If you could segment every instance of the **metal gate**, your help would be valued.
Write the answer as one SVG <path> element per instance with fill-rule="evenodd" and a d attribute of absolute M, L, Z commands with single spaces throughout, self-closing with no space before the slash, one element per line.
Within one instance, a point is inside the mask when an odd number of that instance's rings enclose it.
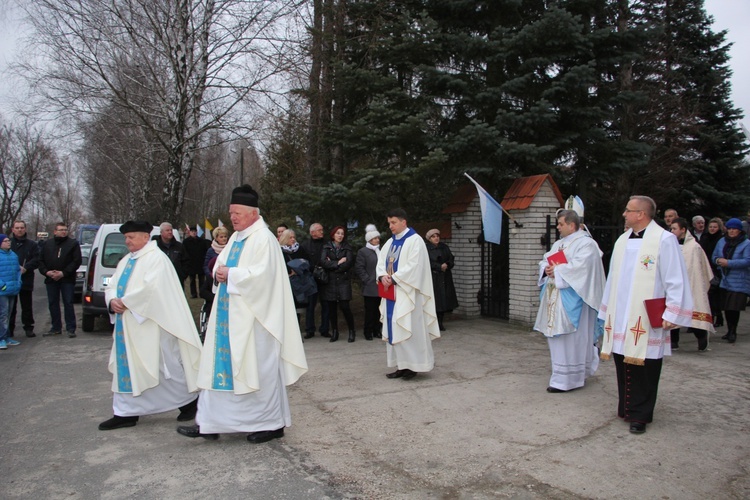
<path fill-rule="evenodd" d="M 481 315 L 504 319 L 509 319 L 509 251 L 508 218 L 503 216 L 501 239 L 500 245 L 484 242 L 483 231 L 478 238 L 478 242 L 481 246 L 481 285 L 478 297 Z"/>

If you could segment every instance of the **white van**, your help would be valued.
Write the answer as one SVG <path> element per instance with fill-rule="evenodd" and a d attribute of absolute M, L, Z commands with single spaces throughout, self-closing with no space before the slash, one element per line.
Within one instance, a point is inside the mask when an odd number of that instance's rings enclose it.
<path fill-rule="evenodd" d="M 109 282 L 116 269 L 117 265 L 122 258 L 129 253 L 125 243 L 125 237 L 119 230 L 121 224 L 102 224 L 97 232 L 92 245 L 87 268 L 82 301 L 82 331 L 87 332 L 94 331 L 96 316 L 108 316 L 104 295 L 104 288 Z M 154 226 L 151 233 L 152 237 L 160 235 L 159 226 Z M 181 240 L 179 232 L 174 230 L 174 239 Z"/>

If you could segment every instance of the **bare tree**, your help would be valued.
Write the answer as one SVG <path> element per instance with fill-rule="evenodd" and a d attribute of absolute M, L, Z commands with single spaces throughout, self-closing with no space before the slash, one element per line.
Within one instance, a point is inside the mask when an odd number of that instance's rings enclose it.
<path fill-rule="evenodd" d="M 294 0 L 38 0 L 28 4 L 27 11 L 34 30 L 29 43 L 50 58 L 39 64 L 24 64 L 19 67 L 38 93 L 59 117 L 71 116 L 76 123 L 96 115 L 119 124 L 124 117 L 131 121 L 130 126 L 141 128 L 147 147 L 158 145 L 165 157 L 163 177 L 161 181 L 162 219 L 178 220 L 183 207 L 187 186 L 201 144 L 201 135 L 212 129 L 230 130 L 234 133 L 247 128 L 248 118 L 243 105 L 259 106 L 274 83 L 273 77 L 282 70 L 275 54 L 284 51 L 287 42 L 282 35 L 284 18 L 294 7 Z"/>
<path fill-rule="evenodd" d="M 1 196 L 0 205 L 0 229 L 6 229 L 11 227 L 12 223 L 22 212 L 26 203 L 35 192 L 43 191 L 42 187 L 52 178 L 57 167 L 55 155 L 45 140 L 42 132 L 26 126 L 20 129 L 14 129 L 8 126 L 1 126 L 0 131 L 0 192 Z"/>
<path fill-rule="evenodd" d="M 85 208 L 83 203 L 82 186 L 79 182 L 80 176 L 78 170 L 69 157 L 62 161 L 58 172 L 49 190 L 49 201 L 51 212 L 56 215 L 55 219 L 70 224 L 82 222 L 85 214 Z"/>

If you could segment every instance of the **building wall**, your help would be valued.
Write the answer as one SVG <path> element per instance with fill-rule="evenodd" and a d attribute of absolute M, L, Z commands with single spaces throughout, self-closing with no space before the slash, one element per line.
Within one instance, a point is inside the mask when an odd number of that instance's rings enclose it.
<path fill-rule="evenodd" d="M 511 215 L 519 222 L 523 224 L 523 228 L 516 228 L 511 220 L 509 233 L 510 241 L 510 288 L 509 321 L 522 324 L 532 327 L 535 320 L 539 304 L 538 271 L 538 263 L 546 251 L 546 246 L 542 246 L 541 241 L 542 235 L 546 234 L 546 215 L 553 215 L 560 206 L 549 182 L 545 182 L 542 186 L 528 209 L 510 211 Z M 552 230 L 553 242 L 555 234 Z"/>
<path fill-rule="evenodd" d="M 480 316 L 480 305 L 477 298 L 481 283 L 481 247 L 477 242 L 477 238 L 480 234 L 482 229 L 480 204 L 477 196 L 471 203 L 465 212 L 453 214 L 451 219 L 452 229 L 452 237 L 444 241 L 450 248 L 455 257 L 455 265 L 452 272 L 459 304 L 459 308 L 453 313 L 467 318 Z"/>

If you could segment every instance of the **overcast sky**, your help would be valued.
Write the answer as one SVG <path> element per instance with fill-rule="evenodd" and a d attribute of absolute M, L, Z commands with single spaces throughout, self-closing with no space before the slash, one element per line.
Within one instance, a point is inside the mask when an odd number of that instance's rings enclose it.
<path fill-rule="evenodd" d="M 750 115 L 750 0 L 704 0 L 708 14 L 714 17 L 714 31 L 728 30 L 727 40 L 732 43 L 730 66 L 733 72 L 732 83 L 734 105 L 744 110 L 746 115 Z M 13 90 L 16 86 L 7 76 L 6 68 L 17 53 L 16 39 L 21 33 L 19 20 L 20 14 L 16 6 L 19 0 L 0 0 L 0 76 L 0 113 L 7 118 L 12 114 L 11 107 L 14 99 Z M 750 129 L 750 119 L 745 119 L 746 126 Z"/>

